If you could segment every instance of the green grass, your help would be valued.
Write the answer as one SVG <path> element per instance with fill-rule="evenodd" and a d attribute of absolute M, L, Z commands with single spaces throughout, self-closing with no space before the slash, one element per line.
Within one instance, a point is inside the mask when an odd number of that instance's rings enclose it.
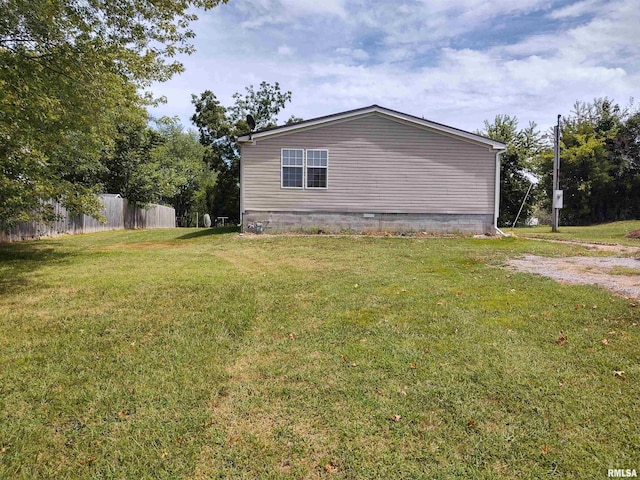
<path fill-rule="evenodd" d="M 496 268 L 508 257 L 524 253 L 544 255 L 592 254 L 582 247 L 521 239 L 445 239 L 290 237 L 248 237 L 184 229 L 112 232 L 0 246 L 0 478 L 532 478 L 605 478 L 607 468 L 638 468 L 640 403 L 639 307 L 596 287 L 562 285 L 551 280 Z M 561 330 L 568 339 L 562 346 L 555 342 Z"/>
<path fill-rule="evenodd" d="M 640 268 L 622 267 L 613 267 L 615 268 L 610 269 L 607 273 L 611 275 L 640 275 Z"/>
<path fill-rule="evenodd" d="M 633 220 L 581 227 L 559 226 L 558 232 L 552 232 L 550 226 L 541 226 L 509 229 L 505 229 L 506 234 L 512 232 L 517 235 L 534 237 L 539 238 L 577 241 L 588 242 L 611 243 L 640 247 L 640 239 L 625 238 L 627 234 L 640 229 L 640 220 Z"/>

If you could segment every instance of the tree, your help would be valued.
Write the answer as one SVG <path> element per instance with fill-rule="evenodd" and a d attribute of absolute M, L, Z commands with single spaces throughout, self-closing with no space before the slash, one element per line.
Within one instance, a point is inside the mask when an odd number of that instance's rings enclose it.
<path fill-rule="evenodd" d="M 190 41 L 194 34 L 187 26 L 196 18 L 191 7 L 210 8 L 225 0 L 146 1 L 140 0 L 58 0 L 6 0 L 0 4 L 0 143 L 0 229 L 22 220 L 51 220 L 51 212 L 43 208 L 42 200 L 57 199 L 75 213 L 98 213 L 99 205 L 93 194 L 99 191 L 100 153 L 110 143 L 122 118 L 151 102 L 151 98 L 138 93 L 153 82 L 166 80 L 183 69 L 182 64 L 171 59 L 178 53 L 190 53 L 193 49 Z"/>
<path fill-rule="evenodd" d="M 207 190 L 212 188 L 216 181 L 216 173 L 210 170 L 203 160 L 205 147 L 200 144 L 197 132 L 191 131 L 184 131 L 182 126 L 175 122 L 165 120 L 164 124 L 158 129 L 163 142 L 151 151 L 151 156 L 156 166 L 165 175 L 165 187 L 160 193 L 160 202 L 168 203 L 175 208 L 177 217 L 185 217 L 190 210 L 202 212 L 207 212 Z"/>
<path fill-rule="evenodd" d="M 192 206 L 201 211 L 206 211 L 206 200 L 204 191 L 215 184 L 215 173 L 211 171 L 203 161 L 205 147 L 200 144 L 197 133 L 192 131 L 184 132 L 182 126 L 174 119 L 164 117 L 156 121 L 156 128 L 150 127 L 146 116 L 119 124 L 114 147 L 105 153 L 101 160 L 103 165 L 102 180 L 105 193 L 117 193 L 131 201 L 142 204 L 155 203 L 171 204 L 176 210 L 177 217 L 184 217 Z"/>
<path fill-rule="evenodd" d="M 514 222 L 531 183 L 529 176 L 536 159 L 544 150 L 544 144 L 535 123 L 531 122 L 526 128 L 518 130 L 518 118 L 507 115 L 497 115 L 492 123 L 485 120 L 483 129 L 480 134 L 507 144 L 507 149 L 501 156 L 500 187 L 500 204 L 498 226 L 510 226 Z M 532 213 L 535 203 L 535 190 L 525 204 L 521 213 L 520 222 L 523 223 Z"/>
<path fill-rule="evenodd" d="M 164 173 L 152 159 L 151 152 L 164 141 L 159 132 L 148 127 L 146 114 L 135 118 L 130 118 L 117 124 L 113 147 L 106 149 L 101 159 L 103 168 L 100 178 L 105 193 L 117 193 L 131 202 L 145 204 L 153 202 L 163 193 L 163 187 L 167 182 L 162 178 Z"/>
<path fill-rule="evenodd" d="M 260 130 L 266 128 L 271 127 L 276 125 L 276 120 L 279 113 L 291 99 L 292 95 L 290 91 L 282 92 L 277 81 L 273 86 L 263 81 L 260 85 L 260 89 L 255 91 L 253 85 L 246 87 L 244 94 L 237 93 L 233 94 L 234 104 L 227 109 L 228 118 L 235 130 L 234 135 L 240 135 L 248 132 L 249 128 L 246 122 L 246 115 L 251 113 L 256 123 L 256 130 Z"/>
<path fill-rule="evenodd" d="M 211 169 L 217 173 L 216 183 L 212 190 L 211 213 L 214 217 L 224 216 L 229 218 L 229 222 L 238 223 L 240 218 L 239 201 L 239 176 L 240 154 L 236 138 L 251 131 L 245 117 L 250 113 L 255 119 L 257 130 L 274 126 L 279 113 L 291 99 L 291 91 L 283 92 L 277 82 L 273 85 L 263 81 L 256 92 L 252 85 L 246 88 L 244 94 L 237 93 L 233 95 L 234 104 L 226 109 L 209 89 L 199 96 L 191 95 L 196 112 L 191 118 L 200 132 L 200 141 L 206 148 L 204 159 Z"/>
<path fill-rule="evenodd" d="M 297 117 L 294 115 L 292 115 L 285 123 L 286 125 L 290 125 L 302 122 L 303 121 L 304 121 L 301 117 Z"/>
<path fill-rule="evenodd" d="M 616 161 L 615 176 L 617 180 L 616 191 L 618 198 L 624 199 L 624 204 L 620 207 L 619 219 L 640 219 L 640 111 L 630 113 L 619 130 L 614 140 L 612 147 Z"/>
<path fill-rule="evenodd" d="M 623 108 L 606 98 L 599 98 L 590 103 L 576 102 L 570 116 L 562 119 L 560 185 L 564 193 L 564 208 L 560 211 L 562 224 L 578 225 L 635 218 L 640 218 L 640 140 L 638 124 L 640 117 L 638 112 L 633 112 L 631 107 Z M 542 164 L 543 182 L 546 192 L 551 192 L 552 156 L 546 155 Z"/>

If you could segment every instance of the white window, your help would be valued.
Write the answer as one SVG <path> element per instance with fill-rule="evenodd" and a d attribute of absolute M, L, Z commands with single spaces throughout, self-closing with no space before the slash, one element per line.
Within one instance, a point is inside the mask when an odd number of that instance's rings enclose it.
<path fill-rule="evenodd" d="M 306 188 L 313 189 L 326 189 L 328 182 L 328 150 L 306 150 Z"/>
<path fill-rule="evenodd" d="M 304 174 L 304 150 L 300 149 L 281 149 L 281 188 L 297 188 L 302 189 L 304 184 L 303 180 Z"/>
<path fill-rule="evenodd" d="M 281 150 L 281 188 L 308 189 L 327 189 L 328 185 L 328 150 L 311 149 L 307 150 L 290 148 L 285 148 Z"/>

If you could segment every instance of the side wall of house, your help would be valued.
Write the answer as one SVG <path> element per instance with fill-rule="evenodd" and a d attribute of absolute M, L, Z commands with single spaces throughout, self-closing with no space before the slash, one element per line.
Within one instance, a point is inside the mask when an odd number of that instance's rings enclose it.
<path fill-rule="evenodd" d="M 449 225 L 444 231 L 490 231 L 494 211 L 495 153 L 489 147 L 446 134 L 373 113 L 364 116 L 256 141 L 242 146 L 242 206 L 245 229 L 257 223 L 268 224 L 267 230 L 280 231 L 313 228 L 324 223 L 327 230 L 343 229 L 344 223 L 357 218 L 363 227 L 354 230 L 398 229 L 411 230 L 421 229 L 414 221 L 422 217 L 422 226 Z M 328 149 L 328 189 L 281 189 L 281 148 Z M 379 220 L 382 214 L 386 214 L 384 228 Z M 406 221 L 414 223 L 415 229 L 408 229 Z M 400 228 L 391 228 L 394 222 Z M 431 227 L 430 231 L 443 231 Z M 333 229 L 330 222 L 336 222 Z"/>

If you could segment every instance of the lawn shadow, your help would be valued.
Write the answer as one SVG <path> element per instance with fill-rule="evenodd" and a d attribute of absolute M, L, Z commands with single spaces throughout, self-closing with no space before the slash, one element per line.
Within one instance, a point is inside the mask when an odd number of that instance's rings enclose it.
<path fill-rule="evenodd" d="M 227 226 L 225 227 L 203 228 L 196 231 L 185 234 L 176 238 L 178 240 L 186 240 L 190 239 L 210 236 L 230 233 L 239 232 L 240 228 L 236 226 Z"/>
<path fill-rule="evenodd" d="M 11 293 L 32 285 L 33 280 L 27 278 L 29 274 L 45 266 L 53 264 L 68 263 L 70 257 L 74 253 L 62 251 L 59 247 L 61 243 L 53 242 L 41 243 L 36 240 L 23 243 L 6 243 L 0 244 L 0 295 Z"/>

